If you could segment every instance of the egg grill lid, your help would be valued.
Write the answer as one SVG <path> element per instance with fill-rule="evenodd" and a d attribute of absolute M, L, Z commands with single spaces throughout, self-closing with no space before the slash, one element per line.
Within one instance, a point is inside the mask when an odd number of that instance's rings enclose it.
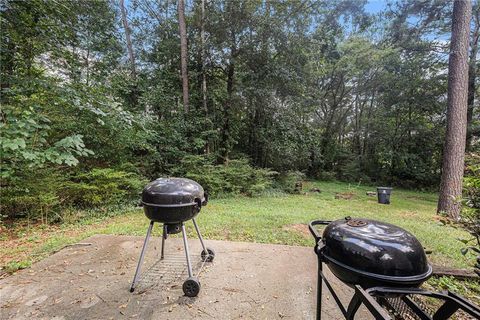
<path fill-rule="evenodd" d="M 179 207 L 192 206 L 197 204 L 201 205 L 206 202 L 204 189 L 201 185 L 191 179 L 183 178 L 176 178 L 173 177 L 169 178 L 160 178 L 153 181 L 146 185 L 142 193 L 142 202 L 144 206 L 169 207 Z"/>
<path fill-rule="evenodd" d="M 419 241 L 409 232 L 397 226 L 387 223 L 366 219 L 355 219 L 347 218 L 334 221 L 327 225 L 323 233 L 322 239 L 324 247 L 323 256 L 328 260 L 332 260 L 347 266 L 351 269 L 378 275 L 396 277 L 408 277 L 424 275 L 429 272 L 430 268 L 423 248 Z"/>

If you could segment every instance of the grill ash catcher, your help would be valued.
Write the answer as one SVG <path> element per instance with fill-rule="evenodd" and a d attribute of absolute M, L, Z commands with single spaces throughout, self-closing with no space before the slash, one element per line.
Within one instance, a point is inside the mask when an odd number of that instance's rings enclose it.
<path fill-rule="evenodd" d="M 432 275 L 432 268 L 428 263 L 423 247 L 415 237 L 404 229 L 390 224 L 368 219 L 355 219 L 349 217 L 334 221 L 315 220 L 310 223 L 309 228 L 316 242 L 315 251 L 318 257 L 317 302 L 316 319 L 321 320 L 322 298 L 322 286 L 324 282 L 328 290 L 346 319 L 353 319 L 359 308 L 363 303 L 376 320 L 401 319 L 440 320 L 448 319 L 458 310 L 462 310 L 475 319 L 480 319 L 480 308 L 462 297 L 448 291 L 442 292 L 436 292 L 420 289 L 420 285 Z M 341 281 L 355 290 L 354 294 L 347 307 L 343 305 L 338 296 L 323 272 L 323 264 L 327 265 L 333 274 Z M 422 304 L 417 302 L 419 296 L 434 298 L 443 302 L 439 308 L 432 312 L 426 310 Z M 321 236 L 316 227 L 320 225 L 326 226 Z"/>
<path fill-rule="evenodd" d="M 130 291 L 133 292 L 139 279 L 146 249 L 155 222 L 159 223 L 163 223 L 163 228 L 161 252 L 161 259 L 164 259 L 164 247 L 168 234 L 182 233 L 187 265 L 188 277 L 183 284 L 183 290 L 185 295 L 191 297 L 197 296 L 200 290 L 200 282 L 193 274 L 189 252 L 188 242 L 185 227 L 185 222 L 191 219 L 199 238 L 202 248 L 201 257 L 204 262 L 209 262 L 213 261 L 215 254 L 213 250 L 206 247 L 195 219 L 202 207 L 206 205 L 208 201 L 208 196 L 200 184 L 192 180 L 184 178 L 160 178 L 150 183 L 143 189 L 142 196 L 142 204 L 144 208 L 145 215 L 149 218 L 150 222 L 140 256 Z"/>

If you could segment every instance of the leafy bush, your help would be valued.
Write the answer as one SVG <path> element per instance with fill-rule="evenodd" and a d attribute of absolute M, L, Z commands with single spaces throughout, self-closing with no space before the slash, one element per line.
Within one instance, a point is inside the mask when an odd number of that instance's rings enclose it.
<path fill-rule="evenodd" d="M 73 177 L 71 181 L 66 182 L 62 193 L 65 197 L 68 203 L 76 206 L 85 207 L 96 207 L 109 205 L 130 200 L 137 199 L 146 181 L 135 173 L 116 170 L 109 168 L 104 168 L 100 169 L 96 168 L 88 172 L 79 174 Z"/>
<path fill-rule="evenodd" d="M 288 171 L 280 173 L 277 177 L 276 177 L 274 186 L 288 193 L 297 193 L 299 192 L 299 188 L 297 187 L 298 183 L 302 183 L 302 182 L 305 178 L 305 174 L 299 171 Z"/>
<path fill-rule="evenodd" d="M 464 177 L 464 205 L 461 214 L 460 224 L 469 232 L 472 237 L 471 239 L 463 239 L 461 240 L 467 247 L 462 250 L 462 254 L 466 254 L 469 250 L 479 255 L 477 258 L 476 271 L 480 276 L 480 155 L 476 154 L 471 154 L 466 157 L 466 169 Z"/>
<path fill-rule="evenodd" d="M 355 159 L 351 158 L 347 158 L 339 167 L 339 171 L 337 175 L 338 179 L 343 181 L 356 182 L 362 181 L 363 182 L 369 182 L 370 178 L 363 172 L 359 161 Z"/>
<path fill-rule="evenodd" d="M 464 176 L 464 193 L 465 203 L 468 208 L 480 210 L 480 154 L 471 154 L 466 157 L 466 170 Z"/>
<path fill-rule="evenodd" d="M 210 195 L 229 194 L 244 194 L 250 196 L 257 195 L 268 188 L 272 185 L 272 176 L 276 173 L 267 169 L 260 169 L 252 167 L 245 158 L 230 160 L 227 164 L 221 165 L 213 165 L 214 161 L 212 157 L 190 155 L 183 158 L 179 166 L 170 172 L 174 175 L 186 177 L 194 180 L 201 184 Z"/>
<path fill-rule="evenodd" d="M 89 208 L 112 205 L 118 203 L 123 203 L 138 198 L 142 188 L 146 182 L 139 174 L 113 169 L 94 169 L 85 173 L 81 172 L 74 172 L 66 173 L 44 168 L 33 171 L 26 170 L 14 180 L 2 186 L 0 208 L 3 216 L 12 218 L 19 217 L 25 217 L 31 219 L 38 219 L 44 222 L 63 220 L 63 215 L 68 211 L 70 207 Z"/>
<path fill-rule="evenodd" d="M 319 170 L 314 175 L 315 178 L 322 181 L 332 181 L 336 180 L 336 173 L 331 171 L 327 171 Z"/>
<path fill-rule="evenodd" d="M 1 179 L 9 179 L 13 177 L 28 168 L 39 168 L 44 167 L 46 163 L 57 165 L 65 164 L 69 166 L 74 166 L 80 161 L 76 158 L 92 155 L 94 153 L 85 147 L 83 140 L 83 136 L 78 134 L 69 135 L 55 141 L 48 141 L 51 132 L 50 121 L 46 116 L 39 114 L 33 107 L 25 108 L 17 106 L 8 105 L 4 105 L 2 109 L 0 128 L 1 132 L 0 139 L 0 156 L 2 160 L 2 164 L 0 172 Z"/>
<path fill-rule="evenodd" d="M 59 196 L 58 192 L 63 186 L 68 177 L 59 173 L 52 169 L 48 168 L 38 168 L 34 170 L 26 168 L 22 171 L 19 171 L 15 179 L 6 179 L 2 181 L 0 208 L 3 216 L 12 218 L 17 217 L 37 218 L 48 222 L 48 217 L 52 215 L 56 208 L 61 204 L 62 200 Z"/>

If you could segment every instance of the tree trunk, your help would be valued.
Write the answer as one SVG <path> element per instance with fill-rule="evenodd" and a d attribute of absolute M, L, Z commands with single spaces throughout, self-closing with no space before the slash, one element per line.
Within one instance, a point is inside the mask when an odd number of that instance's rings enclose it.
<path fill-rule="evenodd" d="M 138 89 L 136 80 L 137 76 L 135 56 L 131 39 L 131 35 L 127 17 L 127 14 L 124 3 L 124 0 L 120 0 L 120 6 L 122 18 L 122 22 L 124 27 L 127 46 L 127 50 L 129 58 L 131 70 L 131 74 L 133 79 L 133 87 L 131 93 L 131 100 L 134 107 L 138 106 Z M 147 105 L 145 108 L 145 112 L 149 111 Z"/>
<path fill-rule="evenodd" d="M 231 138 L 231 132 L 230 123 L 233 94 L 234 83 L 235 65 L 232 57 L 227 69 L 227 98 L 224 105 L 224 110 L 223 114 L 224 120 L 221 137 L 221 144 L 220 161 L 225 164 L 228 160 L 232 145 Z M 232 48 L 232 56 L 234 56 L 234 51 Z"/>
<path fill-rule="evenodd" d="M 200 26 L 201 48 L 201 68 L 202 82 L 201 86 L 202 96 L 202 103 L 205 114 L 206 121 L 208 121 L 208 117 L 207 92 L 206 66 L 206 48 L 205 25 L 205 0 L 201 0 L 201 17 Z M 205 153 L 208 154 L 210 153 L 210 143 L 208 137 L 205 144 Z"/>
<path fill-rule="evenodd" d="M 184 0 L 178 0 L 178 8 L 177 6 L 178 11 L 179 29 L 180 36 L 181 58 L 181 74 L 182 80 L 183 98 L 183 102 L 185 114 L 189 113 L 189 93 L 188 84 L 187 61 L 187 37 L 186 33 L 185 10 L 185 5 Z"/>
<path fill-rule="evenodd" d="M 473 17 L 474 27 L 470 47 L 469 67 L 468 74 L 468 100 L 467 123 L 467 129 L 466 150 L 470 151 L 472 142 L 473 134 L 472 129 L 472 125 L 474 110 L 475 91 L 476 71 L 476 59 L 478 52 L 478 47 L 480 23 L 480 5 L 477 4 L 475 8 Z"/>
<path fill-rule="evenodd" d="M 464 167 L 464 158 L 466 138 L 467 110 L 468 76 L 468 51 L 471 10 L 471 4 L 470 0 L 456 0 L 453 7 L 452 28 L 449 63 L 448 80 L 447 117 L 447 129 L 443 154 L 442 173 L 439 198 L 437 211 L 446 213 L 454 219 L 458 219 L 461 209 L 462 183 Z"/>
<path fill-rule="evenodd" d="M 126 10 L 124 4 L 124 0 L 120 0 L 120 5 L 122 17 L 122 22 L 124 27 L 128 53 L 131 66 L 132 77 L 136 80 L 136 70 L 135 57 L 132 44 L 130 30 L 128 23 Z"/>
<path fill-rule="evenodd" d="M 206 65 L 205 61 L 206 57 L 206 49 L 205 26 L 205 0 L 201 0 L 201 56 L 202 78 L 202 96 L 203 108 L 205 112 L 206 117 L 208 116 L 207 97 L 207 92 L 206 69 Z"/>

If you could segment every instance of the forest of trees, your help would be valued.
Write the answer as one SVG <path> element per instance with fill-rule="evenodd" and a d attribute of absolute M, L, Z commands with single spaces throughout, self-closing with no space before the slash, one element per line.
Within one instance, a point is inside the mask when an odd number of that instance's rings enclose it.
<path fill-rule="evenodd" d="M 367 10 L 367 0 L 147 0 L 93 1 L 30 0 L 26 1 L 1 1 L 1 85 L 2 215 L 27 215 L 34 207 L 54 219 L 60 207 L 104 204 L 137 195 L 144 181 L 164 175 L 185 175 L 198 178 L 214 191 L 252 193 L 267 187 L 282 177 L 302 173 L 308 177 L 438 190 L 446 126 L 448 58 L 452 17 L 452 2 L 447 0 L 392 0 L 378 12 Z M 479 149 L 480 122 L 476 96 L 480 6 L 474 0 L 471 21 L 468 78 L 467 151 L 473 153 Z"/>

